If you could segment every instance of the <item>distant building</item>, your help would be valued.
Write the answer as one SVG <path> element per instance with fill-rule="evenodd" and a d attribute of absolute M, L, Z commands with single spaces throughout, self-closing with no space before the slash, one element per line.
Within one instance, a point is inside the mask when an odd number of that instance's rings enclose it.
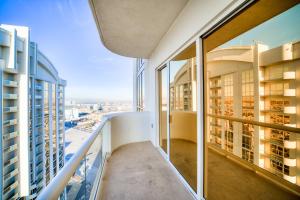
<path fill-rule="evenodd" d="M 71 106 L 66 106 L 65 113 L 65 117 L 66 121 L 77 120 L 79 119 L 79 109 L 75 107 Z"/>
<path fill-rule="evenodd" d="M 64 89 L 66 85 L 66 81 L 60 79 L 56 70 L 52 64 L 45 55 L 40 52 L 36 43 L 30 41 L 30 33 L 28 28 L 24 27 L 5 25 L 0 25 L 0 44 L 1 88 L 1 118 L 2 130 L 0 135 L 3 139 L 0 145 L 2 149 L 0 163 L 0 180 L 1 199 L 17 199 L 24 197 L 30 199 L 34 199 L 37 195 L 51 180 L 64 165 Z"/>

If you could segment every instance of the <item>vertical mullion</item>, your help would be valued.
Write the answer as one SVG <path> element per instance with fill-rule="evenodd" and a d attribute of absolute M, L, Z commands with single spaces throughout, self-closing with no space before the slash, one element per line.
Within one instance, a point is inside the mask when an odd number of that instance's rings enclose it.
<path fill-rule="evenodd" d="M 201 38 L 197 38 L 196 43 L 196 54 L 197 76 L 197 88 L 199 88 L 197 92 L 197 103 L 198 101 L 197 108 L 197 196 L 199 199 L 204 198 L 204 183 L 205 185 L 204 178 L 204 169 L 205 171 L 204 164 L 205 152 L 204 145 L 205 141 L 204 118 L 205 120 L 204 111 L 204 103 L 205 103 L 204 99 L 206 95 L 204 93 L 204 72 L 203 55 L 202 40 Z"/>
<path fill-rule="evenodd" d="M 169 161 L 170 159 L 170 62 L 168 62 L 166 66 L 167 70 L 167 157 Z"/>

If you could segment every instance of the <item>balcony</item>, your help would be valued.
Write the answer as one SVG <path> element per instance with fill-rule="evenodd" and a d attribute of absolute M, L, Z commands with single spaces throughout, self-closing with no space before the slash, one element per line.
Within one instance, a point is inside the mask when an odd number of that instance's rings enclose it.
<path fill-rule="evenodd" d="M 6 174 L 5 174 L 3 178 L 4 178 L 4 181 L 9 181 L 7 180 L 15 176 L 19 173 L 18 169 L 15 169 L 10 172 Z"/>
<path fill-rule="evenodd" d="M 17 106 L 11 106 L 7 107 L 4 107 L 4 112 L 7 113 L 13 112 L 17 112 L 18 109 Z"/>
<path fill-rule="evenodd" d="M 83 181 L 86 181 L 91 188 L 88 193 L 89 196 L 95 196 L 103 195 L 108 199 L 116 195 L 121 199 L 125 192 L 128 198 L 143 198 L 146 194 L 149 198 L 164 197 L 178 197 L 182 199 L 193 199 L 192 195 L 185 188 L 168 164 L 163 158 L 155 147 L 149 141 L 148 134 L 149 130 L 148 121 L 148 113 L 122 113 L 124 114 L 111 115 L 106 117 L 99 127 L 87 141 L 83 144 L 78 153 L 73 156 L 65 165 L 45 190 L 41 194 L 37 199 L 43 199 L 47 196 L 49 198 L 57 198 L 66 186 L 68 199 L 79 198 L 83 191 Z M 116 187 L 124 189 L 111 192 L 112 186 L 117 183 L 120 186 Z M 129 168 L 130 168 L 126 176 L 120 175 Z M 104 164 L 106 169 L 101 177 L 102 167 Z M 99 184 L 103 185 L 103 190 L 97 190 Z M 127 179 L 131 181 L 130 187 L 126 186 Z M 134 187 L 138 187 L 141 189 L 128 191 Z M 81 173 L 86 170 L 86 176 Z M 119 180 L 112 178 L 117 176 Z M 88 166 L 85 170 L 83 166 Z M 109 176 L 112 172 L 113 177 Z M 124 130 L 127 130 L 125 135 Z M 52 197 L 47 195 L 54 195 Z"/>
<path fill-rule="evenodd" d="M 7 120 L 3 121 L 3 126 L 10 126 L 18 124 L 17 123 L 17 119 L 9 119 L 11 120 Z"/>
<path fill-rule="evenodd" d="M 17 94 L 11 94 L 5 93 L 3 96 L 4 99 L 11 100 L 15 100 L 19 97 L 18 96 Z"/>
<path fill-rule="evenodd" d="M 284 92 L 284 96 L 287 97 L 295 97 L 296 95 L 296 89 L 285 89 Z"/>
<path fill-rule="evenodd" d="M 18 132 L 16 131 L 14 132 L 12 132 L 4 134 L 3 137 L 4 140 L 8 140 L 14 138 L 18 136 Z"/>
<path fill-rule="evenodd" d="M 14 158 L 7 160 L 9 161 L 4 162 L 4 169 L 2 170 L 7 170 L 11 165 L 16 163 L 17 161 L 18 163 L 18 157 L 14 157 Z"/>
<path fill-rule="evenodd" d="M 3 83 L 4 86 L 9 87 L 18 87 L 18 83 L 16 81 L 8 80 L 4 80 Z"/>
<path fill-rule="evenodd" d="M 18 146 L 18 144 L 14 144 L 10 146 L 9 146 L 5 148 L 4 148 L 3 152 L 5 153 L 9 153 L 13 151 L 17 150 Z"/>
<path fill-rule="evenodd" d="M 80 199 L 86 194 L 85 198 L 98 199 L 193 199 L 197 198 L 187 189 L 172 166 L 164 158 L 160 152 L 151 142 L 148 134 L 151 130 L 149 123 L 149 115 L 146 111 L 141 113 L 127 113 L 110 115 L 106 116 L 95 132 L 84 142 L 78 152 L 67 162 L 50 183 L 42 192 L 37 199 L 57 199 L 66 187 L 67 199 Z M 242 162 L 238 161 L 232 153 L 229 153 L 213 145 L 209 145 L 208 152 L 208 199 L 213 200 L 223 199 L 228 200 L 233 198 L 232 194 L 235 193 L 234 199 L 244 199 L 245 196 L 251 199 L 298 199 L 298 196 L 269 181 L 258 167 L 246 161 Z M 280 179 L 278 176 L 274 179 Z M 282 177 L 286 179 L 290 177 Z"/>
<path fill-rule="evenodd" d="M 42 95 L 35 95 L 35 99 L 42 99 Z"/>
<path fill-rule="evenodd" d="M 18 182 L 13 182 L 13 183 L 9 185 L 5 188 L 4 187 L 3 194 L 3 195 L 7 195 L 11 192 L 18 187 Z"/>
<path fill-rule="evenodd" d="M 36 90 L 41 91 L 43 89 L 42 85 L 37 84 L 35 87 Z"/>

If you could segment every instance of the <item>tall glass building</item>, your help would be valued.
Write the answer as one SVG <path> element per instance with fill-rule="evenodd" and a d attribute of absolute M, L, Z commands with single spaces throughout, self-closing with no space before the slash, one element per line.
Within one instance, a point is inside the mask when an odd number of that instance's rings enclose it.
<path fill-rule="evenodd" d="M 16 26 L 4 25 L 0 25 L 0 59 L 1 73 L 0 77 L 1 81 L 1 100 L 0 119 L 2 126 L 0 134 L 1 135 L 0 178 L 1 199 L 17 199 L 21 197 L 26 197 L 33 200 L 38 194 L 50 181 L 64 165 L 64 89 L 66 85 L 66 81 L 60 78 L 57 71 L 45 55 L 40 52 L 36 43 L 30 41 L 30 33 L 29 28 Z"/>

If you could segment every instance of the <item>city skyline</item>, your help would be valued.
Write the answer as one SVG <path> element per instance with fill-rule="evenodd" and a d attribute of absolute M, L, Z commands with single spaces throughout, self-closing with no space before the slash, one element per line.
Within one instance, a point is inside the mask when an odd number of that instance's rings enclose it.
<path fill-rule="evenodd" d="M 8 24 L 29 27 L 31 32 L 31 40 L 37 42 L 40 49 L 44 52 L 61 74 L 68 82 L 68 86 L 66 90 L 66 99 L 74 99 L 83 101 L 112 100 L 132 100 L 132 60 L 112 53 L 103 46 L 98 35 L 96 26 L 87 1 L 82 0 L 76 1 L 45 1 L 41 2 L 35 1 L 24 1 L 20 0 L 14 1 L 10 1 L 2 0 L 0 8 L 0 24 Z"/>

